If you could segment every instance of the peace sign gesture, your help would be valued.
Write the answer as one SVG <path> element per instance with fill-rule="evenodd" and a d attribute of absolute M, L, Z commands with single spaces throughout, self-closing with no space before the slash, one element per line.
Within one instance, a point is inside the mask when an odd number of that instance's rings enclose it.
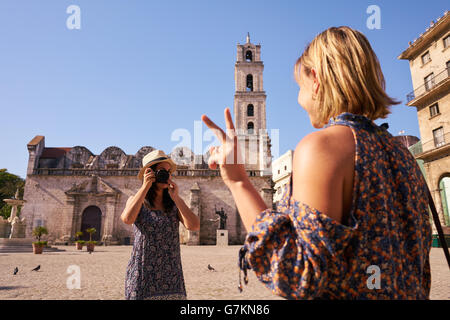
<path fill-rule="evenodd" d="M 243 164 L 238 164 L 239 155 L 239 151 L 235 129 L 229 107 L 224 110 L 226 126 L 226 133 L 210 119 L 206 115 L 202 115 L 202 120 L 215 134 L 222 144 L 220 147 L 211 147 L 209 151 L 211 155 L 209 159 L 208 164 L 211 169 L 216 169 L 218 164 L 219 166 L 222 178 L 225 184 L 229 187 L 231 183 L 242 181 L 248 178 Z"/>

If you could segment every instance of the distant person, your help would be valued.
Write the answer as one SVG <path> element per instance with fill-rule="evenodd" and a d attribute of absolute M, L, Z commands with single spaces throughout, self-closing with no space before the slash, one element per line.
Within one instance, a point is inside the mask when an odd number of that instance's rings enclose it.
<path fill-rule="evenodd" d="M 186 299 L 186 294 L 180 253 L 179 224 L 180 220 L 188 230 L 199 230 L 200 223 L 198 218 L 179 196 L 177 184 L 171 179 L 171 175 L 176 169 L 176 164 L 160 150 L 155 150 L 143 157 L 143 167 L 137 176 L 142 182 L 142 186 L 135 195 L 129 198 L 121 215 L 122 221 L 127 224 L 133 224 L 134 236 L 134 242 L 131 257 L 127 266 L 125 288 L 125 300 L 175 300 Z"/>
<path fill-rule="evenodd" d="M 215 168 L 219 165 L 223 180 L 230 189 L 248 233 L 244 246 L 240 253 L 240 266 L 246 276 L 247 269 L 253 270 L 261 281 L 276 294 L 289 299 L 428 299 L 430 291 L 430 272 L 429 255 L 431 243 L 431 233 L 426 182 L 416 161 L 409 151 L 386 130 L 372 122 L 390 114 L 389 106 L 398 103 L 386 94 L 384 77 L 379 62 L 366 37 L 361 33 L 348 27 L 331 27 L 315 37 L 295 64 L 295 78 L 300 87 L 298 102 L 307 112 L 313 127 L 323 129 L 309 134 L 298 143 L 294 154 L 292 177 L 276 210 L 267 207 L 259 193 L 251 183 L 242 164 L 235 164 L 237 150 L 233 123 L 229 109 L 225 109 L 226 134 L 205 115 L 201 117 L 209 128 L 214 129 L 223 145 L 210 149 L 209 167 Z"/>

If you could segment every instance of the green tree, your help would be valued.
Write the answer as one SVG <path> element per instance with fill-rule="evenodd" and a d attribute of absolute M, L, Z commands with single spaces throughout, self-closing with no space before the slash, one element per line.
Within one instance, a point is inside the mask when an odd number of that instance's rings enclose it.
<path fill-rule="evenodd" d="M 13 198 L 18 188 L 19 190 L 19 198 L 23 198 L 23 194 L 24 190 L 25 180 L 18 176 L 7 172 L 7 169 L 0 169 L 0 216 L 7 218 L 10 216 L 11 206 L 5 203 L 3 199 Z M 18 215 L 21 208 L 19 206 Z"/>
<path fill-rule="evenodd" d="M 92 234 L 95 233 L 96 233 L 96 229 L 94 228 L 91 228 L 84 230 L 89 233 L 90 238 L 89 242 L 94 242 L 96 241 L 92 241 Z"/>
<path fill-rule="evenodd" d="M 41 236 L 46 235 L 48 235 L 48 231 L 45 227 L 41 226 L 34 228 L 32 232 L 32 233 L 37 239 L 39 243 L 41 242 L 40 240 Z"/>

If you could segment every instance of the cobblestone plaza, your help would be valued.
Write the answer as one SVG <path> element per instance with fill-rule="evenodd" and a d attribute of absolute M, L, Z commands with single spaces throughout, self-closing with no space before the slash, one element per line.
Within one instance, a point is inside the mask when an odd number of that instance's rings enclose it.
<path fill-rule="evenodd" d="M 16 253 L 0 254 L 0 299 L 7 300 L 12 299 L 19 300 L 24 299 L 37 300 L 41 299 L 88 300 L 106 299 L 111 300 L 124 299 L 124 286 L 126 267 L 131 254 L 132 246 L 98 246 L 92 254 L 88 254 L 85 248 L 80 252 L 73 246 L 59 246 L 60 252 L 44 252 L 41 256 L 30 253 Z M 197 300 L 232 299 L 282 299 L 275 296 L 258 281 L 253 273 L 249 272 L 249 284 L 245 286 L 242 294 L 238 291 L 239 272 L 237 265 L 239 246 L 218 247 L 214 246 L 181 246 L 183 269 L 188 299 Z M 431 268 L 432 274 L 431 299 L 450 300 L 450 281 L 449 272 L 442 248 L 431 248 Z M 78 266 L 80 271 L 80 289 L 68 289 L 68 281 L 74 274 L 74 269 L 69 266 Z M 39 265 L 41 266 L 39 271 L 30 271 Z M 12 275 L 16 266 L 19 270 L 16 275 Z M 215 271 L 208 270 L 208 263 L 213 267 Z"/>

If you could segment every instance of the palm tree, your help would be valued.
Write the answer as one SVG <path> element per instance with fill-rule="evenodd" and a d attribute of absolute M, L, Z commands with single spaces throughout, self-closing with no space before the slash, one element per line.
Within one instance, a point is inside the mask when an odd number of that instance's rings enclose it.
<path fill-rule="evenodd" d="M 42 235 L 48 235 L 48 231 L 45 227 L 41 226 L 39 226 L 34 229 L 32 233 L 38 240 L 39 243 L 40 241 L 40 239 Z"/>
<path fill-rule="evenodd" d="M 89 233 L 90 238 L 89 242 L 92 242 L 92 233 L 93 235 L 96 231 L 96 229 L 94 228 L 89 228 L 85 230 L 85 231 Z"/>

